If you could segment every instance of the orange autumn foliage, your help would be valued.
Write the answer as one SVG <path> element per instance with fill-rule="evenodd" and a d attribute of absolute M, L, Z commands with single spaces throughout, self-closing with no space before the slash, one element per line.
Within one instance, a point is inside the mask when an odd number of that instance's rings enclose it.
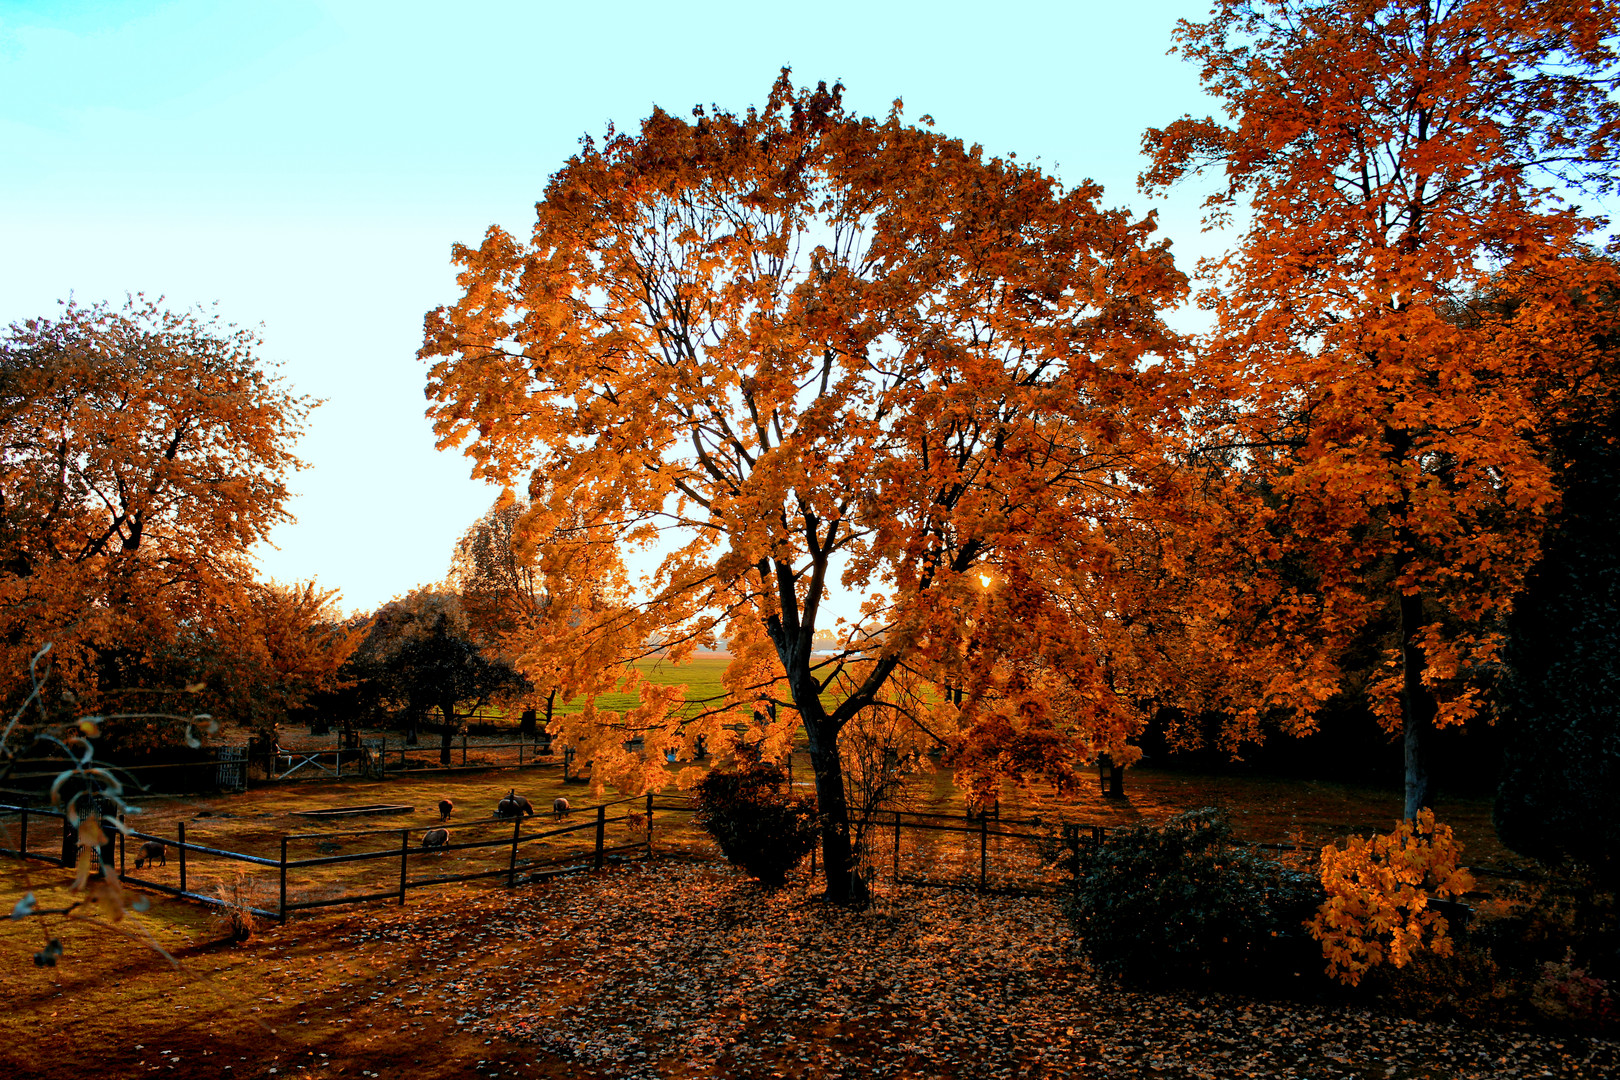
<path fill-rule="evenodd" d="M 287 516 L 285 476 L 300 465 L 291 450 L 311 401 L 291 394 L 256 355 L 254 335 L 199 314 L 171 313 L 140 297 L 117 309 L 66 303 L 55 319 L 33 319 L 11 326 L 0 339 L 0 427 L 6 438 L 0 457 L 0 671 L 26 672 L 28 657 L 45 642 L 51 642 L 57 689 L 73 696 L 72 711 L 116 709 L 126 691 L 139 690 L 141 711 L 196 712 L 216 704 L 205 695 L 153 696 L 154 687 L 179 692 L 241 626 L 240 614 L 271 598 L 255 592 L 248 552 Z"/>
<path fill-rule="evenodd" d="M 1561 190 L 1613 190 L 1620 108 L 1608 93 L 1617 70 L 1617 8 L 1601 0 L 1541 0 L 1507 5 L 1471 0 L 1218 0 L 1207 22 L 1179 24 L 1178 46 L 1225 108 L 1227 120 L 1185 118 L 1145 136 L 1150 190 L 1215 169 L 1224 181 L 1205 203 L 1211 224 L 1242 226 L 1239 246 L 1202 267 L 1211 285 L 1201 298 L 1218 320 L 1198 358 L 1194 450 L 1210 468 L 1211 519 L 1225 526 L 1205 531 L 1200 585 L 1223 651 L 1240 658 L 1252 699 L 1236 712 L 1243 737 L 1255 736 L 1263 712 L 1282 706 L 1305 731 L 1319 703 L 1340 689 L 1337 654 L 1382 612 L 1399 624 L 1367 695 L 1375 712 L 1408 740 L 1407 816 L 1427 803 L 1426 732 L 1465 721 L 1482 709 L 1481 678 L 1498 660 L 1501 618 L 1539 550 L 1539 536 L 1557 496 L 1538 441 L 1547 371 L 1572 372 L 1591 343 L 1576 321 L 1556 319 L 1554 295 L 1588 289 L 1574 255 L 1598 223 L 1563 200 Z M 1540 310 L 1495 311 L 1476 297 L 1504 288 L 1548 301 Z"/>
<path fill-rule="evenodd" d="M 463 297 L 426 318 L 429 410 L 442 446 L 464 446 L 480 477 L 516 487 L 528 475 L 532 507 L 521 528 L 542 549 L 565 536 L 604 547 L 666 544 L 645 605 L 614 614 L 620 643 L 661 642 L 675 661 L 722 632 L 749 646 L 731 686 L 746 711 L 762 693 L 791 704 L 808 731 L 823 814 L 830 892 L 854 896 L 837 738 L 842 725 L 874 702 L 903 662 L 950 687 L 995 666 L 964 657 L 957 643 L 979 570 L 993 564 L 1006 583 L 986 612 L 1010 632 L 982 635 L 981 649 L 1015 638 L 1031 649 L 1072 637 L 1036 584 L 1055 567 L 1102 566 L 1110 557 L 1099 527 L 1132 498 L 1132 470 L 1155 446 L 1150 427 L 1177 389 L 1150 360 L 1178 347 L 1156 316 L 1184 287 L 1151 223 L 1099 208 L 1095 184 L 1066 189 L 1037 169 L 902 122 L 898 107 L 883 121 L 847 114 L 839 87 L 795 90 L 784 72 L 763 108 L 740 115 L 699 109 L 690 122 L 657 110 L 636 132 L 590 141 L 549 182 L 528 243 L 492 227 L 479 248 L 456 247 Z M 644 707 L 627 716 L 580 715 L 610 726 L 590 747 L 610 772 L 625 735 L 642 733 L 648 757 L 683 740 L 684 728 L 647 687 Z M 841 653 L 824 661 L 811 654 L 833 588 L 860 606 Z M 835 707 L 820 700 L 838 665 L 858 664 L 863 677 Z"/>
<path fill-rule="evenodd" d="M 1393 833 L 1351 837 L 1343 851 L 1331 844 L 1322 849 L 1321 878 L 1328 897 L 1306 928 L 1322 945 L 1329 975 L 1348 985 L 1357 985 L 1367 970 L 1383 962 L 1402 968 L 1420 948 L 1443 956 L 1451 955 L 1452 947 L 1443 915 L 1429 906 L 1430 897 L 1455 898 L 1474 888 L 1471 875 L 1457 865 L 1461 849 L 1448 826 L 1435 823 L 1433 812 L 1425 809 L 1413 820 L 1402 820 Z"/>

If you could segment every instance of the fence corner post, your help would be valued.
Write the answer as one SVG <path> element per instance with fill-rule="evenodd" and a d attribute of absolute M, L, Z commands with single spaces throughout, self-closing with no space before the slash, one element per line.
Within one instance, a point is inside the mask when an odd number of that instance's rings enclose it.
<path fill-rule="evenodd" d="M 408 828 L 401 828 L 402 840 L 399 894 L 399 903 L 402 908 L 405 904 L 410 832 Z"/>
<path fill-rule="evenodd" d="M 597 816 L 595 834 L 595 851 L 593 869 L 600 870 L 605 866 L 604 854 L 604 848 L 606 813 L 606 805 L 598 805 L 597 810 Z"/>

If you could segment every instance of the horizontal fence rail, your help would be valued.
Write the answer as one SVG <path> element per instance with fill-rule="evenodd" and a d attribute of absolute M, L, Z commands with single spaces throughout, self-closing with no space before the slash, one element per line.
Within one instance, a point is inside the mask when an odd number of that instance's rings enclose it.
<path fill-rule="evenodd" d="M 214 906 L 242 908 L 261 918 L 284 921 L 292 912 L 384 900 L 403 904 L 410 889 L 505 877 L 508 886 L 576 870 L 602 869 L 609 859 L 651 855 L 658 813 L 691 813 L 690 800 L 650 794 L 573 808 L 568 816 L 582 819 L 535 829 L 542 816 L 507 818 L 492 817 L 457 821 L 453 832 L 490 833 L 484 838 L 427 846 L 422 841 L 440 825 L 286 833 L 277 838 L 278 857 L 251 854 L 187 840 L 185 822 L 178 822 L 173 837 L 135 830 L 122 821 L 99 852 L 99 872 L 140 888 Z M 0 805 L 0 855 L 35 859 L 72 869 L 78 858 L 78 832 L 63 812 L 19 805 Z M 191 886 L 200 866 L 199 857 L 231 867 L 242 878 L 257 870 L 254 888 L 275 888 L 276 902 L 263 904 L 211 895 Z M 385 890 L 373 883 L 361 891 L 339 889 L 336 895 L 320 895 L 332 888 L 296 879 L 308 872 L 337 865 L 396 864 L 398 872 Z M 486 851 L 495 857 L 463 872 L 411 873 L 413 859 L 477 856 Z M 299 858 L 289 853 L 300 845 L 362 843 L 366 850 Z M 174 880 L 159 880 L 148 863 L 145 874 L 130 865 L 132 853 L 145 863 L 148 845 L 154 845 L 152 857 Z M 539 845 L 587 832 L 588 843 L 544 854 Z M 609 839 L 608 826 L 634 829 L 630 844 Z M 216 891 L 229 891 L 223 881 Z"/>

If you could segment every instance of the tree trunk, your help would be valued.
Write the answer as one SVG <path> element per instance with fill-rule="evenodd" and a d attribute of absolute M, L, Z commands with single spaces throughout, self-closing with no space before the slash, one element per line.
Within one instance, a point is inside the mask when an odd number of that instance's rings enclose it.
<path fill-rule="evenodd" d="M 453 703 L 441 703 L 441 711 L 443 718 L 443 724 L 441 728 L 440 765 L 448 767 L 452 762 L 452 740 L 457 727 Z"/>
<path fill-rule="evenodd" d="M 851 842 L 849 815 L 835 730 L 827 723 L 806 722 L 806 727 L 816 788 L 818 813 L 821 823 L 823 860 L 826 882 L 825 898 L 843 905 L 864 905 L 869 899 L 866 883 L 856 871 L 854 847 Z"/>
<path fill-rule="evenodd" d="M 1421 677 L 1426 658 L 1417 637 L 1422 626 L 1422 594 L 1401 594 L 1399 606 L 1403 684 L 1401 699 L 1404 749 L 1404 818 L 1414 820 L 1419 810 L 1432 805 L 1433 794 L 1429 771 L 1429 745 L 1437 706 L 1432 693 L 1423 685 Z"/>

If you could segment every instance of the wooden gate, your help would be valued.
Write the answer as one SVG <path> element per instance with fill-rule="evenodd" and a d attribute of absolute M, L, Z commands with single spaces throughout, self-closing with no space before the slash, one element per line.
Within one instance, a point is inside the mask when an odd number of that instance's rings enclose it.
<path fill-rule="evenodd" d="M 247 748 L 229 747 L 221 747 L 216 750 L 216 784 L 222 791 L 246 791 L 247 781 Z"/>

